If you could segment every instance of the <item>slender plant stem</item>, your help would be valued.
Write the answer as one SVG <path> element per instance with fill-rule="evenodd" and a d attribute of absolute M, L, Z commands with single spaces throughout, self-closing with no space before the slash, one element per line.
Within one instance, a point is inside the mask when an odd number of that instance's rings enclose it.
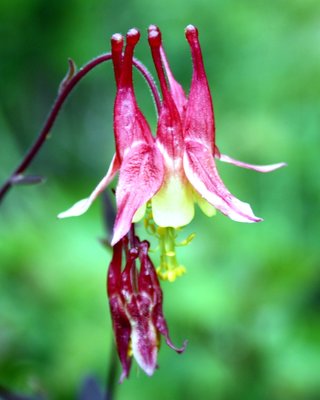
<path fill-rule="evenodd" d="M 12 173 L 0 188 L 0 204 L 6 194 L 13 185 L 17 176 L 20 176 L 29 166 L 45 142 L 63 104 L 77 83 L 95 67 L 104 62 L 109 61 L 112 57 L 111 53 L 105 53 L 90 61 L 71 77 L 67 76 L 67 80 L 63 80 L 58 95 L 48 116 L 37 138 L 26 154 L 21 162 Z M 151 90 L 155 103 L 158 114 L 159 113 L 161 102 L 156 85 L 151 75 L 145 66 L 138 60 L 134 58 L 133 63 L 146 80 Z M 74 63 L 69 60 L 70 68 L 74 67 Z M 70 75 L 71 68 L 69 72 Z"/>
<path fill-rule="evenodd" d="M 51 110 L 37 138 L 21 162 L 4 184 L 0 191 L 0 201 L 2 200 L 7 191 L 11 188 L 14 177 L 23 173 L 31 163 L 37 154 L 47 138 L 49 133 L 64 102 L 75 86 L 85 75 L 95 67 L 100 64 L 111 59 L 111 54 L 107 53 L 96 58 L 88 63 L 82 68 L 67 82 L 63 85 L 62 90 L 60 90 Z"/>
<path fill-rule="evenodd" d="M 105 391 L 104 400 L 115 400 L 115 395 L 118 370 L 118 360 L 117 351 L 114 340 L 112 337 L 110 347 L 110 352 L 107 361 L 107 367 L 105 385 Z M 113 225 L 115 217 L 115 210 L 112 204 L 110 196 L 110 191 L 104 191 L 102 198 L 102 217 L 106 233 L 106 241 L 111 247 L 110 243 L 110 239 L 112 236 Z"/>
<path fill-rule="evenodd" d="M 109 363 L 108 368 L 106 380 L 106 387 L 105 400 L 113 400 L 115 399 L 115 395 L 117 384 L 116 386 L 117 381 L 118 365 L 118 360 L 116 348 L 114 341 L 113 339 L 112 341 L 109 359 L 108 358 Z"/>

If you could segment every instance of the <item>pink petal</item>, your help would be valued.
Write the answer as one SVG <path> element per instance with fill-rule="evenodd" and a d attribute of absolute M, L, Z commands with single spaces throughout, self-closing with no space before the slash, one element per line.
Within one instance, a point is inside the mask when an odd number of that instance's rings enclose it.
<path fill-rule="evenodd" d="M 162 185 L 164 174 L 163 160 L 161 154 L 155 145 L 140 144 L 131 149 L 126 155 L 121 166 L 120 174 L 116 194 L 117 207 L 118 211 L 115 222 L 113 239 L 111 244 L 114 245 L 129 231 L 135 211 L 153 197 Z"/>
<path fill-rule="evenodd" d="M 198 38 L 198 31 L 194 26 L 188 25 L 185 30 L 186 37 L 190 46 L 193 64 L 193 72 L 191 86 L 184 121 L 184 135 L 185 139 L 196 140 L 202 143 L 214 151 L 215 133 L 215 126 L 212 100 L 204 66 L 200 44 Z"/>
<path fill-rule="evenodd" d="M 169 163 L 174 169 L 175 160 L 182 165 L 183 143 L 183 136 L 180 115 L 172 96 L 168 89 L 165 75 L 162 66 L 162 62 L 160 53 L 161 41 L 161 32 L 157 29 L 149 29 L 148 37 L 153 59 L 159 80 L 162 93 L 163 99 L 157 126 L 157 141 L 162 152 Z"/>
<path fill-rule="evenodd" d="M 186 141 L 186 149 L 184 157 L 184 167 L 187 178 L 200 195 L 216 208 L 233 220 L 240 222 L 245 222 L 249 223 L 262 221 L 260 220 L 262 219 L 255 216 L 249 204 L 243 202 L 233 196 L 224 185 L 218 174 L 211 151 L 206 147 L 195 141 Z"/>
<path fill-rule="evenodd" d="M 173 99 L 182 119 L 184 113 L 187 102 L 187 98 L 182 87 L 175 79 L 173 74 L 171 70 L 162 44 L 161 43 L 160 50 L 161 60 L 167 77 L 170 90 Z M 154 34 L 161 36 L 161 33 L 159 29 L 156 25 L 149 25 L 148 32 L 149 36 Z"/>
<path fill-rule="evenodd" d="M 125 152 L 140 142 L 151 144 L 155 141 L 152 135 L 151 130 L 144 116 L 138 107 L 133 89 L 129 88 L 122 92 L 118 92 L 115 102 L 114 119 L 114 128 L 117 152 L 120 158 L 123 158 Z"/>
<path fill-rule="evenodd" d="M 58 214 L 58 218 L 62 219 L 63 218 L 71 217 L 75 216 L 79 216 L 85 213 L 89 208 L 93 202 L 98 196 L 102 192 L 104 191 L 107 186 L 111 181 L 114 177 L 120 167 L 120 164 L 117 156 L 114 155 L 107 173 L 99 183 L 89 197 L 81 200 L 76 203 L 70 208 L 68 210 Z"/>
<path fill-rule="evenodd" d="M 265 173 L 273 171 L 283 167 L 287 166 L 287 164 L 283 162 L 274 164 L 266 165 L 257 165 L 245 163 L 241 161 L 236 160 L 226 155 L 222 154 L 218 155 L 216 155 L 216 158 L 220 159 L 220 161 L 221 161 L 235 165 L 239 167 L 250 169 L 254 170 L 258 172 Z"/>
<path fill-rule="evenodd" d="M 117 154 L 121 161 L 126 152 L 138 143 L 142 141 L 151 145 L 154 141 L 150 128 L 144 116 L 140 110 L 137 104 L 134 91 L 132 77 L 132 70 L 133 66 L 132 62 L 134 49 L 140 37 L 139 32 L 135 29 L 130 29 L 127 34 L 127 42 L 123 58 L 122 65 L 116 57 L 113 57 L 115 64 L 115 70 L 118 77 L 118 85 L 114 109 L 114 129 Z M 119 69 L 119 64 L 121 64 L 121 75 Z"/>
<path fill-rule="evenodd" d="M 167 76 L 171 94 L 181 117 L 181 120 L 183 117 L 187 102 L 187 98 L 182 87 L 175 79 L 170 68 L 166 55 L 166 54 L 162 46 L 161 45 L 160 51 L 162 62 Z"/>

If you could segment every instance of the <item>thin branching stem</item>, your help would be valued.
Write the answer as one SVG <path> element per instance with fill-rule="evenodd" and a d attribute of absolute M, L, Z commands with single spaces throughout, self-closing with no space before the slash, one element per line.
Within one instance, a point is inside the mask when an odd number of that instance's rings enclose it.
<path fill-rule="evenodd" d="M 105 53 L 90 61 L 72 76 L 72 74 L 63 80 L 56 99 L 50 112 L 37 138 L 20 163 L 0 188 L 0 204 L 8 191 L 14 184 L 17 177 L 22 175 L 29 166 L 45 142 L 56 119 L 60 111 L 62 106 L 69 95 L 78 82 L 94 68 L 104 62 L 111 60 L 111 53 Z M 141 62 L 134 58 L 133 63 L 146 80 L 151 90 L 155 103 L 158 114 L 159 112 L 161 103 L 158 91 L 155 83 L 151 75 L 145 66 Z M 69 61 L 70 67 L 69 72 L 74 65 L 72 61 Z"/>

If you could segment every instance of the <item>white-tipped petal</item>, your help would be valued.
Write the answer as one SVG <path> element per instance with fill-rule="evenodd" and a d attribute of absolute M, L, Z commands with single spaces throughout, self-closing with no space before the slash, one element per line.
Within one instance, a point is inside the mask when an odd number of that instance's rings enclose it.
<path fill-rule="evenodd" d="M 226 155 L 222 154 L 220 154 L 217 158 L 224 162 L 228 163 L 244 168 L 254 170 L 258 172 L 265 173 L 271 172 L 280 168 L 287 166 L 287 164 L 283 162 L 267 165 L 257 165 L 246 163 L 243 162 L 232 158 Z"/>
<path fill-rule="evenodd" d="M 156 331 L 154 327 L 150 321 L 147 326 L 142 326 L 140 321 L 136 321 L 132 325 L 131 342 L 133 355 L 138 364 L 148 376 L 152 376 L 156 368 L 157 364 L 157 356 L 158 352 L 157 341 L 157 336 Z"/>
<path fill-rule="evenodd" d="M 262 221 L 262 219 L 255 216 L 249 204 L 241 201 L 232 195 L 225 186 L 218 174 L 211 151 L 207 148 L 199 143 L 194 141 L 188 141 L 186 144 L 186 149 L 184 157 L 184 167 L 186 175 L 189 181 L 199 194 L 217 209 L 234 221 L 250 223 Z"/>
<path fill-rule="evenodd" d="M 74 204 L 72 207 L 67 210 L 63 212 L 59 213 L 57 217 L 60 219 L 71 217 L 79 216 L 83 214 L 87 211 L 91 204 L 90 198 L 85 198 L 87 199 L 83 199 Z"/>
<path fill-rule="evenodd" d="M 79 216 L 83 214 L 88 210 L 91 205 L 101 192 L 103 192 L 107 186 L 114 177 L 117 171 L 119 170 L 120 164 L 116 155 L 114 156 L 111 163 L 107 173 L 99 183 L 89 197 L 81 200 L 76 203 L 70 208 L 62 213 L 58 214 L 58 218 L 63 219 L 63 218 Z"/>

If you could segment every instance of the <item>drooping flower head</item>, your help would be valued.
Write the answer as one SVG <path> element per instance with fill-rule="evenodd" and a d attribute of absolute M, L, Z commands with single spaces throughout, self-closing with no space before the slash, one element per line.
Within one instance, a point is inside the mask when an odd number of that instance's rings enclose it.
<path fill-rule="evenodd" d="M 163 297 L 156 271 L 148 254 L 150 244 L 146 241 L 140 241 L 138 237 L 134 237 L 134 247 L 131 247 L 126 236 L 113 246 L 113 256 L 109 268 L 107 282 L 107 288 L 113 326 L 118 353 L 122 366 L 121 383 L 129 374 L 131 366 L 132 355 L 147 375 L 152 375 L 157 365 L 157 356 L 160 343 L 160 335 L 164 336 L 167 344 L 173 349 L 179 353 L 184 351 L 186 343 L 180 348 L 175 347 L 170 339 L 167 324 L 163 315 Z"/>
<path fill-rule="evenodd" d="M 242 202 L 230 193 L 219 176 L 214 158 L 240 166 L 262 172 L 269 172 L 286 165 L 282 163 L 265 166 L 258 166 L 240 162 L 220 153 L 215 142 L 215 127 L 212 101 L 203 61 L 197 30 L 193 25 L 186 26 L 185 35 L 190 47 L 193 65 L 193 74 L 188 97 L 172 75 L 162 44 L 161 33 L 157 26 L 151 25 L 148 31 L 149 44 L 161 88 L 162 100 L 159 112 L 156 136 L 154 137 L 146 120 L 137 104 L 132 81 L 133 53 L 140 36 L 136 29 L 132 29 L 127 33 L 125 50 L 123 52 L 123 37 L 119 34 L 113 35 L 111 41 L 113 62 L 117 87 L 114 110 L 114 128 L 116 152 L 106 176 L 102 180 L 89 198 L 82 200 L 65 212 L 60 214 L 60 218 L 79 215 L 86 211 L 100 192 L 104 190 L 119 170 L 119 177 L 116 193 L 117 213 L 112 244 L 116 244 L 129 230 L 132 223 L 143 217 L 146 205 L 150 204 L 154 221 L 157 226 L 165 228 L 176 228 L 186 225 L 193 219 L 195 202 L 209 216 L 214 215 L 216 209 L 235 221 L 252 223 L 261 221 L 261 218 L 255 216 L 249 204 Z"/>

